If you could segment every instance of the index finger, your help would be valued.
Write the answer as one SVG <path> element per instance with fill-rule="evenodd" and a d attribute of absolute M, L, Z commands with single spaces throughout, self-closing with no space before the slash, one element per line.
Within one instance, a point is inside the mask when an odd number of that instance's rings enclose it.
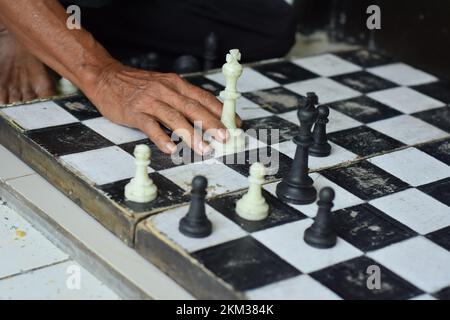
<path fill-rule="evenodd" d="M 185 80 L 185 84 L 186 88 L 182 91 L 184 91 L 183 95 L 189 96 L 193 99 L 197 100 L 199 102 L 219 118 L 221 118 L 223 106 L 222 102 L 209 92 L 191 84 Z M 238 127 L 241 127 L 242 121 L 236 113 L 236 123 Z"/>

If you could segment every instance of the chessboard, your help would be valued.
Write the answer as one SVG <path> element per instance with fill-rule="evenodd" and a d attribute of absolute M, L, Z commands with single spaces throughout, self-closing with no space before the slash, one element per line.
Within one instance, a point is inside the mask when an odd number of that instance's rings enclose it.
<path fill-rule="evenodd" d="M 0 108 L 0 142 L 11 150 L 96 219 L 105 227 L 199 298 L 276 299 L 450 299 L 450 85 L 432 75 L 382 54 L 360 50 L 290 60 L 278 59 L 245 66 L 237 88 L 243 94 L 237 104 L 237 112 L 243 120 L 247 140 L 246 151 L 231 157 L 242 157 L 244 161 L 229 161 L 229 155 L 219 155 L 180 163 L 163 154 L 139 131 L 116 125 L 105 119 L 85 97 L 79 95 L 21 105 L 5 106 Z M 306 92 L 316 92 L 320 103 L 331 108 L 327 130 L 332 155 L 323 158 L 309 157 L 310 174 L 316 189 L 332 187 L 336 194 L 332 215 L 338 238 L 336 246 L 329 249 L 315 249 L 304 242 L 303 233 L 314 221 L 318 205 L 291 205 L 278 200 L 275 191 L 277 184 L 289 172 L 296 147 L 292 140 L 299 130 L 297 110 L 304 105 Z M 252 154 L 270 161 L 263 194 L 270 207 L 269 218 L 256 222 L 246 221 L 235 214 L 235 204 L 247 190 Z M 179 220 L 188 212 L 192 178 L 200 174 L 208 179 L 206 212 L 213 225 L 212 235 L 202 239 L 188 238 L 178 231 Z M 152 151 L 149 175 L 158 187 L 158 198 L 147 204 L 132 203 L 124 199 L 124 187 L 133 176 L 135 169 L 133 151 L 137 144 L 147 144 Z M 186 76 L 187 80 L 218 96 L 225 84 L 221 71 L 214 71 Z M 368 280 L 374 267 L 380 272 L 380 286 L 368 288 Z M 270 134 L 259 134 L 261 128 Z"/>

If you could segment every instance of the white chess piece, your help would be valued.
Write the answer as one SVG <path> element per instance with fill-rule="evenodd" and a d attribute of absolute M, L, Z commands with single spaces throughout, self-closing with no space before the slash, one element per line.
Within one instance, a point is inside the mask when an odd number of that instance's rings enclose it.
<path fill-rule="evenodd" d="M 262 194 L 262 184 L 265 182 L 264 177 L 266 173 L 266 168 L 261 163 L 257 162 L 252 164 L 250 168 L 249 183 L 249 188 L 247 193 L 237 202 L 236 207 L 236 212 L 241 218 L 252 221 L 258 221 L 267 218 L 269 211 L 269 207 L 265 199 Z"/>
<path fill-rule="evenodd" d="M 226 57 L 226 62 L 223 66 L 222 70 L 226 80 L 226 89 L 219 94 L 224 99 L 221 121 L 229 131 L 230 137 L 224 145 L 213 140 L 213 147 L 222 154 L 225 154 L 244 151 L 245 147 L 245 137 L 244 132 L 236 127 L 236 100 L 242 95 L 237 90 L 237 80 L 242 75 L 243 69 L 242 65 L 239 62 L 241 58 L 241 54 L 238 49 L 232 49 Z"/>
<path fill-rule="evenodd" d="M 58 84 L 58 87 L 61 94 L 66 95 L 73 94 L 78 92 L 78 88 L 74 85 L 68 80 L 64 78 L 61 78 Z"/>
<path fill-rule="evenodd" d="M 153 182 L 149 177 L 148 172 L 148 166 L 150 163 L 151 149 L 146 145 L 136 145 L 134 152 L 136 168 L 136 172 L 135 177 L 131 179 L 129 183 L 125 187 L 125 197 L 127 200 L 139 203 L 145 203 L 150 202 L 157 197 L 157 188 Z"/>

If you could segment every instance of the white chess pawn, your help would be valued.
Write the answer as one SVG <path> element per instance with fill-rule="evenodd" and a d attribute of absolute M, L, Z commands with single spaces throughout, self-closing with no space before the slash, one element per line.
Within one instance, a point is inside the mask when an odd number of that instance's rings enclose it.
<path fill-rule="evenodd" d="M 149 177 L 148 172 L 148 166 L 150 163 L 151 149 L 146 145 L 136 145 L 134 152 L 136 168 L 136 172 L 135 177 L 131 179 L 129 183 L 125 187 L 125 197 L 127 200 L 139 203 L 145 203 L 150 202 L 157 197 L 157 188 L 153 182 Z"/>
<path fill-rule="evenodd" d="M 236 207 L 236 212 L 241 218 L 252 221 L 258 221 L 267 218 L 269 211 L 269 207 L 265 199 L 262 194 L 262 184 L 265 182 L 264 177 L 266 174 L 266 168 L 261 163 L 257 162 L 252 164 L 250 168 L 249 183 L 249 188 L 247 193 L 237 202 Z"/>

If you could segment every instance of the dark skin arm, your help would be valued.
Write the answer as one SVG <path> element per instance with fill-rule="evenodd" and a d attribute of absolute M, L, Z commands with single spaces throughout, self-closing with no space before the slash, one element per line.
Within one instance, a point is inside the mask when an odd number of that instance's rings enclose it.
<path fill-rule="evenodd" d="M 192 85 L 177 75 L 145 71 L 127 67 L 112 58 L 106 50 L 85 30 L 69 30 L 66 26 L 67 13 L 57 0 L 0 0 L 0 19 L 9 31 L 34 56 L 80 88 L 104 116 L 117 123 L 139 129 L 145 133 L 163 152 L 170 153 L 175 150 L 175 145 L 168 135 L 161 129 L 160 123 L 175 131 L 196 153 L 203 154 L 210 152 L 210 147 L 199 134 L 194 134 L 193 122 L 200 122 L 203 130 L 218 129 L 213 131 L 213 137 L 220 141 L 226 140 L 228 134 L 220 120 L 222 105 L 212 94 Z"/>

